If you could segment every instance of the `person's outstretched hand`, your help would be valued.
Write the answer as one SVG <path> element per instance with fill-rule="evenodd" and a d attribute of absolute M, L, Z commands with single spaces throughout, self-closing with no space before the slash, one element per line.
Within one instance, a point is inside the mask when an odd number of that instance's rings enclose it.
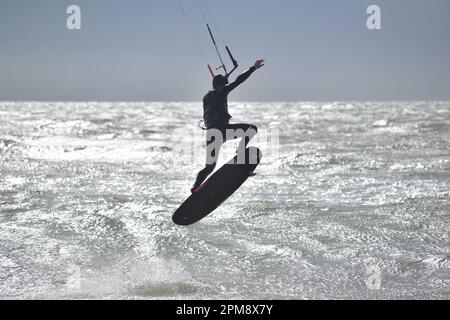
<path fill-rule="evenodd" d="M 265 65 L 265 61 L 262 59 L 258 60 L 257 60 L 254 65 L 254 67 L 256 70 L 264 66 Z"/>

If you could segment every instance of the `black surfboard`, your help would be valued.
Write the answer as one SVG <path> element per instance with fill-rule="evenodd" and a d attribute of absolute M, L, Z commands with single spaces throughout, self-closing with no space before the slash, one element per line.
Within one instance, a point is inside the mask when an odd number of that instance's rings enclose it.
<path fill-rule="evenodd" d="M 242 164 L 238 164 L 238 157 L 236 156 L 223 166 L 199 187 L 180 207 L 174 214 L 172 219 L 175 224 L 183 226 L 189 226 L 199 221 L 207 216 L 217 208 L 237 190 L 247 179 L 253 172 L 260 162 L 263 153 L 257 148 L 251 147 L 246 149 L 245 158 L 245 162 L 241 160 Z"/>

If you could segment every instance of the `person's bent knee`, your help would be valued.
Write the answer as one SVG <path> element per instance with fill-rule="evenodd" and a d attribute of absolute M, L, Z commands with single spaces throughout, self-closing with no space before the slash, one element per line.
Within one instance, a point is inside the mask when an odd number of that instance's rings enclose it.
<path fill-rule="evenodd" d="M 213 171 L 216 167 L 217 163 L 215 162 L 213 163 L 208 165 L 208 168 L 211 168 Z"/>
<path fill-rule="evenodd" d="M 255 136 L 258 132 L 258 130 L 257 126 L 253 125 L 250 125 L 247 131 L 248 135 L 251 137 Z"/>
<path fill-rule="evenodd" d="M 213 163 L 207 163 L 205 167 L 205 170 L 208 171 L 213 172 L 216 167 L 217 163 L 215 162 Z"/>

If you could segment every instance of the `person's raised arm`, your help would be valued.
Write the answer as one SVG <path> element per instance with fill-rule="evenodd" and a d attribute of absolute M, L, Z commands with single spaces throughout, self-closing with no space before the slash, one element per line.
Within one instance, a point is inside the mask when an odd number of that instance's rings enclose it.
<path fill-rule="evenodd" d="M 238 86 L 248 79 L 253 72 L 258 69 L 264 66 L 264 60 L 261 59 L 256 61 L 254 65 L 247 70 L 247 71 L 237 77 L 235 81 L 225 86 L 226 94 L 230 93 L 233 90 Z"/>

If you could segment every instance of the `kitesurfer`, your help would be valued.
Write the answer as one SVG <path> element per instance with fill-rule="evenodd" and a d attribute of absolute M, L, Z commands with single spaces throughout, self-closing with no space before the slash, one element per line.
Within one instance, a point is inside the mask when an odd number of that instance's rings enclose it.
<path fill-rule="evenodd" d="M 244 150 L 248 143 L 257 134 L 257 126 L 243 123 L 235 124 L 229 124 L 231 117 L 228 111 L 228 107 L 227 98 L 229 93 L 249 78 L 252 73 L 258 69 L 264 66 L 264 60 L 257 60 L 253 66 L 249 68 L 246 72 L 238 76 L 234 82 L 228 83 L 228 75 L 216 75 L 213 80 L 213 89 L 206 94 L 203 100 L 203 104 L 204 114 L 203 119 L 205 123 L 207 132 L 206 136 L 207 150 L 206 165 L 198 174 L 191 191 L 193 194 L 205 180 L 215 169 L 222 144 L 228 140 L 242 138 L 237 151 Z"/>

